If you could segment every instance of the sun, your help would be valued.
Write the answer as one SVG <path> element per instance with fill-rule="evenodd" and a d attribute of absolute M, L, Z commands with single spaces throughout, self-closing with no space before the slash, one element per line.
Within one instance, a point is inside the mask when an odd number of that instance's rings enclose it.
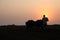
<path fill-rule="evenodd" d="M 44 15 L 49 18 L 50 18 L 51 13 L 49 9 L 44 7 L 44 8 L 39 9 L 37 13 L 38 13 L 38 19 L 42 19 L 43 18 L 43 14 Z M 39 10 L 40 10 L 40 11 L 39 12 Z"/>
<path fill-rule="evenodd" d="M 49 11 L 47 9 L 43 9 L 42 11 L 42 15 L 45 15 L 47 18 L 49 15 Z"/>
<path fill-rule="evenodd" d="M 53 9 L 54 11 L 53 7 L 52 10 L 48 8 L 42 8 L 41 13 L 42 16 L 41 17 L 42 19 L 44 14 L 49 20 L 48 24 L 49 24 L 53 23 L 55 15 L 54 16 L 54 12 Z"/>
<path fill-rule="evenodd" d="M 42 19 L 44 14 L 48 19 L 48 21 L 49 19 L 48 24 L 54 23 L 53 22 L 55 19 L 54 20 L 55 16 L 54 12 L 55 14 L 55 12 L 53 8 L 43 7 L 41 9 L 37 10 L 37 13 L 39 13 L 35 16 L 38 16 L 34 18 L 38 19 Z"/>

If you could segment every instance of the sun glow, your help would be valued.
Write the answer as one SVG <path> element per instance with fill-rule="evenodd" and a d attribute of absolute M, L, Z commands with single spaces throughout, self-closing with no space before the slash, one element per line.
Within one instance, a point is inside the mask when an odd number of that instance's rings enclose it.
<path fill-rule="evenodd" d="M 55 10 L 52 8 L 51 9 L 47 7 L 47 8 L 42 8 L 42 9 L 40 9 L 41 11 L 39 12 L 39 16 L 42 19 L 43 15 L 45 15 L 46 17 L 48 17 L 49 20 L 49 22 L 48 22 L 49 24 L 53 23 L 55 15 L 54 15 L 54 11 L 53 10 Z M 51 10 L 52 9 L 52 10 Z"/>
<path fill-rule="evenodd" d="M 48 8 L 47 10 L 46 8 L 42 10 L 42 15 L 45 15 L 47 18 L 49 15 L 49 13 Z"/>

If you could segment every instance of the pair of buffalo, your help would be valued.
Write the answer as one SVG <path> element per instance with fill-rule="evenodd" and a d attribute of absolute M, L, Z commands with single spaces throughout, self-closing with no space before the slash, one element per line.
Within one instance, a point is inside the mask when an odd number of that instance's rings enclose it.
<path fill-rule="evenodd" d="M 45 26 L 48 24 L 44 25 L 42 20 L 32 21 L 34 20 L 28 20 L 26 23 L 27 30 L 28 29 L 34 27 L 38 27 L 38 28 L 42 27 L 40 28 L 44 30 L 43 27 L 43 26 L 47 27 Z"/>
<path fill-rule="evenodd" d="M 43 24 L 42 20 L 32 21 L 34 20 L 29 20 L 26 22 L 26 26 L 29 27 L 35 27 L 33 26 L 41 27 Z"/>

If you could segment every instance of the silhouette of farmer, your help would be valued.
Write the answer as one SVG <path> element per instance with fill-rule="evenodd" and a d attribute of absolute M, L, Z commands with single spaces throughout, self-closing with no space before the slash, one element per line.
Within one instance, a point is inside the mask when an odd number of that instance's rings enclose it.
<path fill-rule="evenodd" d="M 48 23 L 48 19 L 47 16 L 46 18 L 44 14 L 42 19 L 43 23 L 43 27 L 46 31 L 47 21 Z"/>

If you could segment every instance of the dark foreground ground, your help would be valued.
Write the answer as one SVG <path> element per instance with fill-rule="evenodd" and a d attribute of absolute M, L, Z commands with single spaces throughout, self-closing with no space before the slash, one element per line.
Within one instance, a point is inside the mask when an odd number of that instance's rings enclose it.
<path fill-rule="evenodd" d="M 25 30 L 26 26 L 17 26 L 11 25 L 13 26 L 8 25 L 10 26 L 0 26 L 0 39 L 3 40 L 13 40 L 11 39 L 16 40 L 60 40 L 60 26 L 55 25 L 53 26 L 47 26 L 48 28 L 48 30 L 44 32 L 40 30 L 39 31 L 36 27 L 31 30 L 33 31 L 26 32 Z"/>

